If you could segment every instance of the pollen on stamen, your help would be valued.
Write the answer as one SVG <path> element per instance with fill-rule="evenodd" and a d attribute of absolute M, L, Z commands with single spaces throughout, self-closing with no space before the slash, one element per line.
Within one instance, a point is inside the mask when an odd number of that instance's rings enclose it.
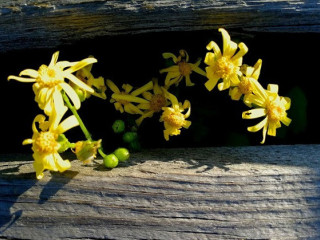
<path fill-rule="evenodd" d="M 34 142 L 34 145 L 37 150 L 38 151 L 44 153 L 53 153 L 58 150 L 57 149 L 58 143 L 57 143 L 55 134 L 51 132 L 41 132 Z"/>
<path fill-rule="evenodd" d="M 225 57 L 220 57 L 213 66 L 213 70 L 215 74 L 219 76 L 221 78 L 225 78 L 227 77 L 234 72 L 234 69 L 235 67 L 233 63 Z"/>
<path fill-rule="evenodd" d="M 183 62 L 181 62 L 178 64 L 179 68 L 179 70 L 182 76 L 187 76 L 191 74 L 192 72 L 192 70 L 190 66 L 187 62 L 181 61 Z"/>
<path fill-rule="evenodd" d="M 166 105 L 166 101 L 165 97 L 161 94 L 156 94 L 154 95 L 153 95 L 150 101 L 150 109 L 156 112 L 157 112 L 161 111 L 162 107 L 164 107 Z"/>
<path fill-rule="evenodd" d="M 253 88 L 252 87 L 251 83 L 250 82 L 247 78 L 243 77 L 238 86 L 240 92 L 245 95 L 252 93 Z"/>
<path fill-rule="evenodd" d="M 174 112 L 176 113 L 167 114 L 169 115 L 164 116 L 164 118 L 163 118 L 165 122 L 166 122 L 172 126 L 178 128 L 182 127 L 185 121 L 184 115 L 183 114 L 179 112 Z"/>
<path fill-rule="evenodd" d="M 274 121 L 280 121 L 284 116 L 285 118 L 286 111 L 285 107 L 281 104 L 275 101 L 271 101 L 267 106 L 267 114 L 269 118 L 269 120 Z"/>

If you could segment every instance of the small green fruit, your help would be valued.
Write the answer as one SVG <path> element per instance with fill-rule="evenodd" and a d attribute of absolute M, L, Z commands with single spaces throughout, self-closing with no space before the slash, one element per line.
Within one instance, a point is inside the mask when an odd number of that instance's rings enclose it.
<path fill-rule="evenodd" d="M 105 156 L 103 161 L 105 166 L 105 167 L 110 168 L 114 168 L 118 165 L 118 161 L 119 161 L 115 154 L 110 154 L 106 156 Z"/>
<path fill-rule="evenodd" d="M 125 125 L 124 121 L 120 120 L 117 120 L 113 123 L 112 128 L 115 133 L 120 133 L 124 131 L 125 129 Z"/>
<path fill-rule="evenodd" d="M 141 150 L 141 146 L 139 141 L 137 140 L 135 140 L 129 143 L 129 145 L 131 150 L 136 151 L 140 151 Z"/>
<path fill-rule="evenodd" d="M 138 136 L 136 132 L 127 132 L 125 133 L 124 133 L 123 137 L 123 141 L 127 143 L 129 143 L 137 139 Z"/>
<path fill-rule="evenodd" d="M 129 159 L 130 155 L 129 151 L 127 150 L 129 149 L 123 148 L 119 148 L 114 151 L 114 155 L 118 158 L 118 160 L 123 162 Z"/>

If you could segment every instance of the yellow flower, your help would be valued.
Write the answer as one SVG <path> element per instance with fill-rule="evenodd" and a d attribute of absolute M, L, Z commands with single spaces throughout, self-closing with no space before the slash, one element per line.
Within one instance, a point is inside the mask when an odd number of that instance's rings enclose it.
<path fill-rule="evenodd" d="M 93 88 L 94 90 L 95 91 L 91 94 L 93 95 L 100 98 L 105 99 L 107 98 L 105 92 L 107 88 L 103 77 L 94 78 L 94 77 L 91 72 L 92 66 L 94 64 L 91 64 L 77 71 L 76 76 L 78 78 L 88 85 L 88 86 Z M 88 98 L 92 95 L 84 90 L 83 91 L 85 95 L 85 98 Z M 79 87 L 72 84 L 72 87 L 76 88 L 80 88 Z"/>
<path fill-rule="evenodd" d="M 241 67 L 241 71 L 243 74 L 240 79 L 240 81 L 237 86 L 233 87 L 229 89 L 229 94 L 233 100 L 239 100 L 243 94 L 244 96 L 244 103 L 250 107 L 251 107 L 251 105 L 247 100 L 247 96 L 253 92 L 254 85 L 251 81 L 257 81 L 259 77 L 261 69 L 262 64 L 262 60 L 260 58 L 253 67 L 249 67 L 251 66 L 244 65 Z"/>
<path fill-rule="evenodd" d="M 164 122 L 164 126 L 165 128 L 164 133 L 164 137 L 167 141 L 169 140 L 169 136 L 178 135 L 180 134 L 181 130 L 179 130 L 183 127 L 187 129 L 191 126 L 191 121 L 185 120 L 190 116 L 191 112 L 191 106 L 189 101 L 185 100 L 184 104 L 179 103 L 176 97 L 172 94 L 168 92 L 163 88 L 162 88 L 165 93 L 166 97 L 167 98 L 171 101 L 172 105 L 171 107 L 163 107 L 163 112 L 160 118 L 160 122 Z M 187 112 L 185 114 L 181 113 L 187 109 Z"/>
<path fill-rule="evenodd" d="M 221 28 L 218 30 L 222 33 L 223 43 L 223 54 L 218 45 L 212 40 L 207 46 L 207 50 L 213 50 L 213 52 L 207 52 L 204 62 L 209 65 L 206 69 L 207 77 L 209 79 L 205 84 L 206 88 L 210 91 L 214 88 L 220 78 L 224 81 L 218 84 L 218 88 L 220 91 L 228 88 L 232 85 L 236 85 L 239 84 L 239 80 L 238 76 L 241 76 L 240 66 L 242 65 L 242 57 L 246 54 L 248 50 L 247 46 L 243 43 L 236 44 L 235 42 L 231 41 L 230 37 L 228 33 L 225 29 Z M 239 50 L 237 53 L 235 52 L 239 46 Z"/>
<path fill-rule="evenodd" d="M 281 127 L 281 122 L 287 126 L 291 123 L 291 119 L 287 117 L 287 113 L 286 110 L 290 109 L 291 102 L 290 98 L 286 97 L 280 97 L 278 94 L 278 85 L 274 84 L 268 84 L 268 90 L 263 89 L 261 85 L 256 81 L 253 83 L 256 85 L 254 89 L 254 94 L 248 95 L 248 101 L 254 105 L 259 107 L 254 109 L 246 111 L 242 113 L 242 118 L 247 119 L 253 119 L 266 116 L 261 122 L 254 126 L 248 127 L 248 131 L 252 132 L 256 132 L 263 128 L 263 136 L 262 145 L 265 141 L 266 135 L 267 134 L 271 136 L 276 136 L 276 129 Z"/>
<path fill-rule="evenodd" d="M 33 155 L 34 161 L 33 165 L 36 172 L 37 179 L 40 179 L 44 177 L 43 171 L 46 169 L 54 171 L 58 171 L 63 172 L 71 167 L 70 161 L 62 159 L 58 152 L 60 145 L 57 141 L 59 135 L 63 133 L 71 128 L 79 125 L 78 121 L 73 115 L 69 117 L 60 123 L 63 116 L 67 109 L 65 106 L 62 111 L 58 113 L 55 111 L 53 111 L 49 118 L 49 121 L 45 121 L 45 116 L 41 114 L 37 115 L 34 120 L 32 126 L 33 134 L 32 139 L 27 139 L 23 141 L 23 145 L 28 144 L 32 144 Z M 38 131 L 36 124 L 37 122 L 41 131 Z"/>
<path fill-rule="evenodd" d="M 193 71 L 196 72 L 201 75 L 206 76 L 206 74 L 203 70 L 199 68 L 200 62 L 201 64 L 201 59 L 200 59 L 195 63 L 194 64 L 187 62 L 189 61 L 189 57 L 188 53 L 184 50 L 180 50 L 179 53 L 180 54 L 177 58 L 174 54 L 170 53 L 163 53 L 163 57 L 166 59 L 172 58 L 172 59 L 175 64 L 173 66 L 160 70 L 160 74 L 161 73 L 167 72 L 168 73 L 165 79 L 165 87 L 168 89 L 171 85 L 176 84 L 177 86 L 184 77 L 186 81 L 186 86 L 192 86 L 195 84 L 190 81 L 190 76 Z"/>
<path fill-rule="evenodd" d="M 147 91 L 142 93 L 142 96 L 149 102 L 147 103 L 140 103 L 140 104 L 136 106 L 140 109 L 145 110 L 141 116 L 136 120 L 136 124 L 139 126 L 145 118 L 150 117 L 152 117 L 155 112 L 159 112 L 163 109 L 162 108 L 168 105 L 168 102 L 165 96 L 164 92 L 158 84 L 158 79 L 155 78 L 152 80 L 153 84 L 153 94 Z"/>
<path fill-rule="evenodd" d="M 33 90 L 35 94 L 35 100 L 38 104 L 40 108 L 44 110 L 46 114 L 50 116 L 53 112 L 53 108 L 59 111 L 59 109 L 63 109 L 64 104 L 61 92 L 63 89 L 72 101 L 77 110 L 80 108 L 80 101 L 78 96 L 73 88 L 63 80 L 66 78 L 68 79 L 76 85 L 88 92 L 93 93 L 93 89 L 88 86 L 72 74 L 74 72 L 90 64 L 97 62 L 96 58 L 88 58 L 78 62 L 73 62 L 63 61 L 57 62 L 59 52 L 55 52 L 52 57 L 51 61 L 49 65 L 41 65 L 38 71 L 31 69 L 26 69 L 19 73 L 19 77 L 15 76 L 9 76 L 7 80 L 13 79 L 22 82 L 34 82 L 33 86 Z M 22 76 L 28 76 L 31 78 L 20 77 Z"/>
<path fill-rule="evenodd" d="M 142 115 L 143 113 L 140 108 L 133 104 L 131 103 L 145 104 L 149 102 L 145 99 L 138 97 L 137 96 L 153 88 L 153 82 L 151 81 L 146 84 L 143 86 L 133 91 L 132 92 L 133 87 L 131 85 L 127 84 L 123 84 L 122 87 L 125 91 L 120 91 L 118 87 L 110 80 L 106 81 L 108 87 L 114 92 L 111 97 L 110 103 L 114 103 L 115 109 L 121 112 L 121 113 L 126 112 L 130 114 L 140 114 Z"/>

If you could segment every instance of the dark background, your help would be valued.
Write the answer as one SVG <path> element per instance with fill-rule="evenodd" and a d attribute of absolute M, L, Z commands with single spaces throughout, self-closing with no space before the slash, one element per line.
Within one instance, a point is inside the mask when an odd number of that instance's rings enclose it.
<path fill-rule="evenodd" d="M 7 82 L 7 75 L 17 75 L 26 68 L 38 69 L 41 64 L 49 64 L 52 55 L 57 49 L 61 52 L 58 60 L 78 61 L 92 55 L 98 59 L 98 63 L 94 64 L 92 72 L 95 77 L 102 76 L 113 81 L 120 87 L 124 83 L 128 83 L 136 87 L 142 86 L 154 77 L 158 77 L 160 85 L 164 80 L 165 74 L 160 75 L 159 70 L 165 67 L 165 61 L 162 57 L 162 52 L 171 52 L 177 55 L 180 49 L 185 49 L 189 54 L 191 63 L 195 63 L 198 57 L 204 58 L 207 51 L 205 46 L 212 40 L 216 41 L 222 49 L 222 35 L 217 31 L 201 31 L 197 32 L 174 32 L 119 36 L 99 38 L 76 42 L 53 49 L 31 49 L 1 53 L 0 89 L 1 113 L 1 153 L 22 152 L 31 152 L 30 146 L 21 146 L 23 140 L 32 136 L 31 124 L 36 114 L 42 113 L 34 99 L 34 94 L 32 90 L 32 83 L 22 83 L 14 81 Z M 319 48 L 320 34 L 289 33 L 246 33 L 237 29 L 229 30 L 232 40 L 238 42 L 242 41 L 248 46 L 249 51 L 244 57 L 244 63 L 252 66 L 260 57 L 263 61 L 259 81 L 266 88 L 268 83 L 279 84 L 279 95 L 291 97 L 292 103 L 288 116 L 294 120 L 289 127 L 284 126 L 277 131 L 277 137 L 267 136 L 266 144 L 308 144 L 319 143 L 319 119 L 318 115 L 320 83 L 319 73 Z M 170 137 L 170 141 L 166 142 L 163 137 L 163 123 L 159 123 L 159 115 L 144 120 L 138 131 L 141 144 L 143 148 L 172 147 L 237 146 L 242 145 L 259 145 L 262 138 L 262 132 L 254 133 L 247 132 L 246 128 L 255 124 L 262 120 L 243 120 L 241 116 L 242 112 L 249 109 L 240 101 L 232 101 L 228 94 L 228 90 L 220 92 L 216 88 L 209 93 L 204 86 L 207 79 L 193 72 L 191 79 L 196 85 L 192 87 L 185 87 L 184 81 L 180 83 L 179 88 L 171 87 L 170 92 L 177 94 L 179 101 L 190 100 L 192 107 L 191 117 L 192 125 L 188 130 L 182 129 L 181 135 Z M 111 126 L 114 120 L 122 119 L 129 123 L 139 116 L 125 114 L 121 114 L 115 110 L 113 104 L 109 103 L 111 92 L 108 88 L 106 101 L 92 97 L 82 103 L 79 113 L 95 139 L 103 138 L 104 148 L 110 150 L 120 146 L 125 146 L 121 139 L 121 135 L 117 135 L 112 132 Z M 72 141 L 84 139 L 79 127 L 69 131 L 66 135 Z M 199 66 L 203 69 L 207 66 L 203 63 Z"/>

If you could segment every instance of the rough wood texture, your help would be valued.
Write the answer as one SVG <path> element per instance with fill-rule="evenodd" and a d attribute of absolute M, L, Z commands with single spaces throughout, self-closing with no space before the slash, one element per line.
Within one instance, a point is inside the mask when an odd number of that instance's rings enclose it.
<path fill-rule="evenodd" d="M 296 145 L 294 146 L 270 146 L 222 148 L 178 149 L 165 149 L 149 150 L 134 154 L 129 164 L 109 171 L 98 165 L 89 167 L 81 166 L 78 161 L 73 161 L 72 169 L 62 174 L 48 172 L 42 181 L 35 181 L 31 161 L 26 161 L 31 157 L 24 155 L 2 155 L 0 166 L 0 238 L 21 239 L 160 239 L 314 239 L 320 239 L 320 193 L 319 189 L 320 145 Z"/>
<path fill-rule="evenodd" d="M 297 0 L 268 0 L 264 1 L 256 0 L 245 0 L 241 1 L 229 0 L 209 0 L 195 1 L 189 0 L 185 1 L 175 0 L 139 0 L 135 1 L 123 0 L 80 0 L 55 0 L 51 1 L 45 0 L 1 0 L 0 5 L 0 51 L 41 47 L 55 47 L 60 44 L 71 43 L 75 40 L 93 38 L 99 36 L 109 36 L 113 35 L 165 31 L 190 31 L 215 29 L 222 26 L 228 28 L 239 28 L 245 31 L 271 31 L 294 32 L 320 32 L 320 3 L 316 0 L 303 1 Z"/>

